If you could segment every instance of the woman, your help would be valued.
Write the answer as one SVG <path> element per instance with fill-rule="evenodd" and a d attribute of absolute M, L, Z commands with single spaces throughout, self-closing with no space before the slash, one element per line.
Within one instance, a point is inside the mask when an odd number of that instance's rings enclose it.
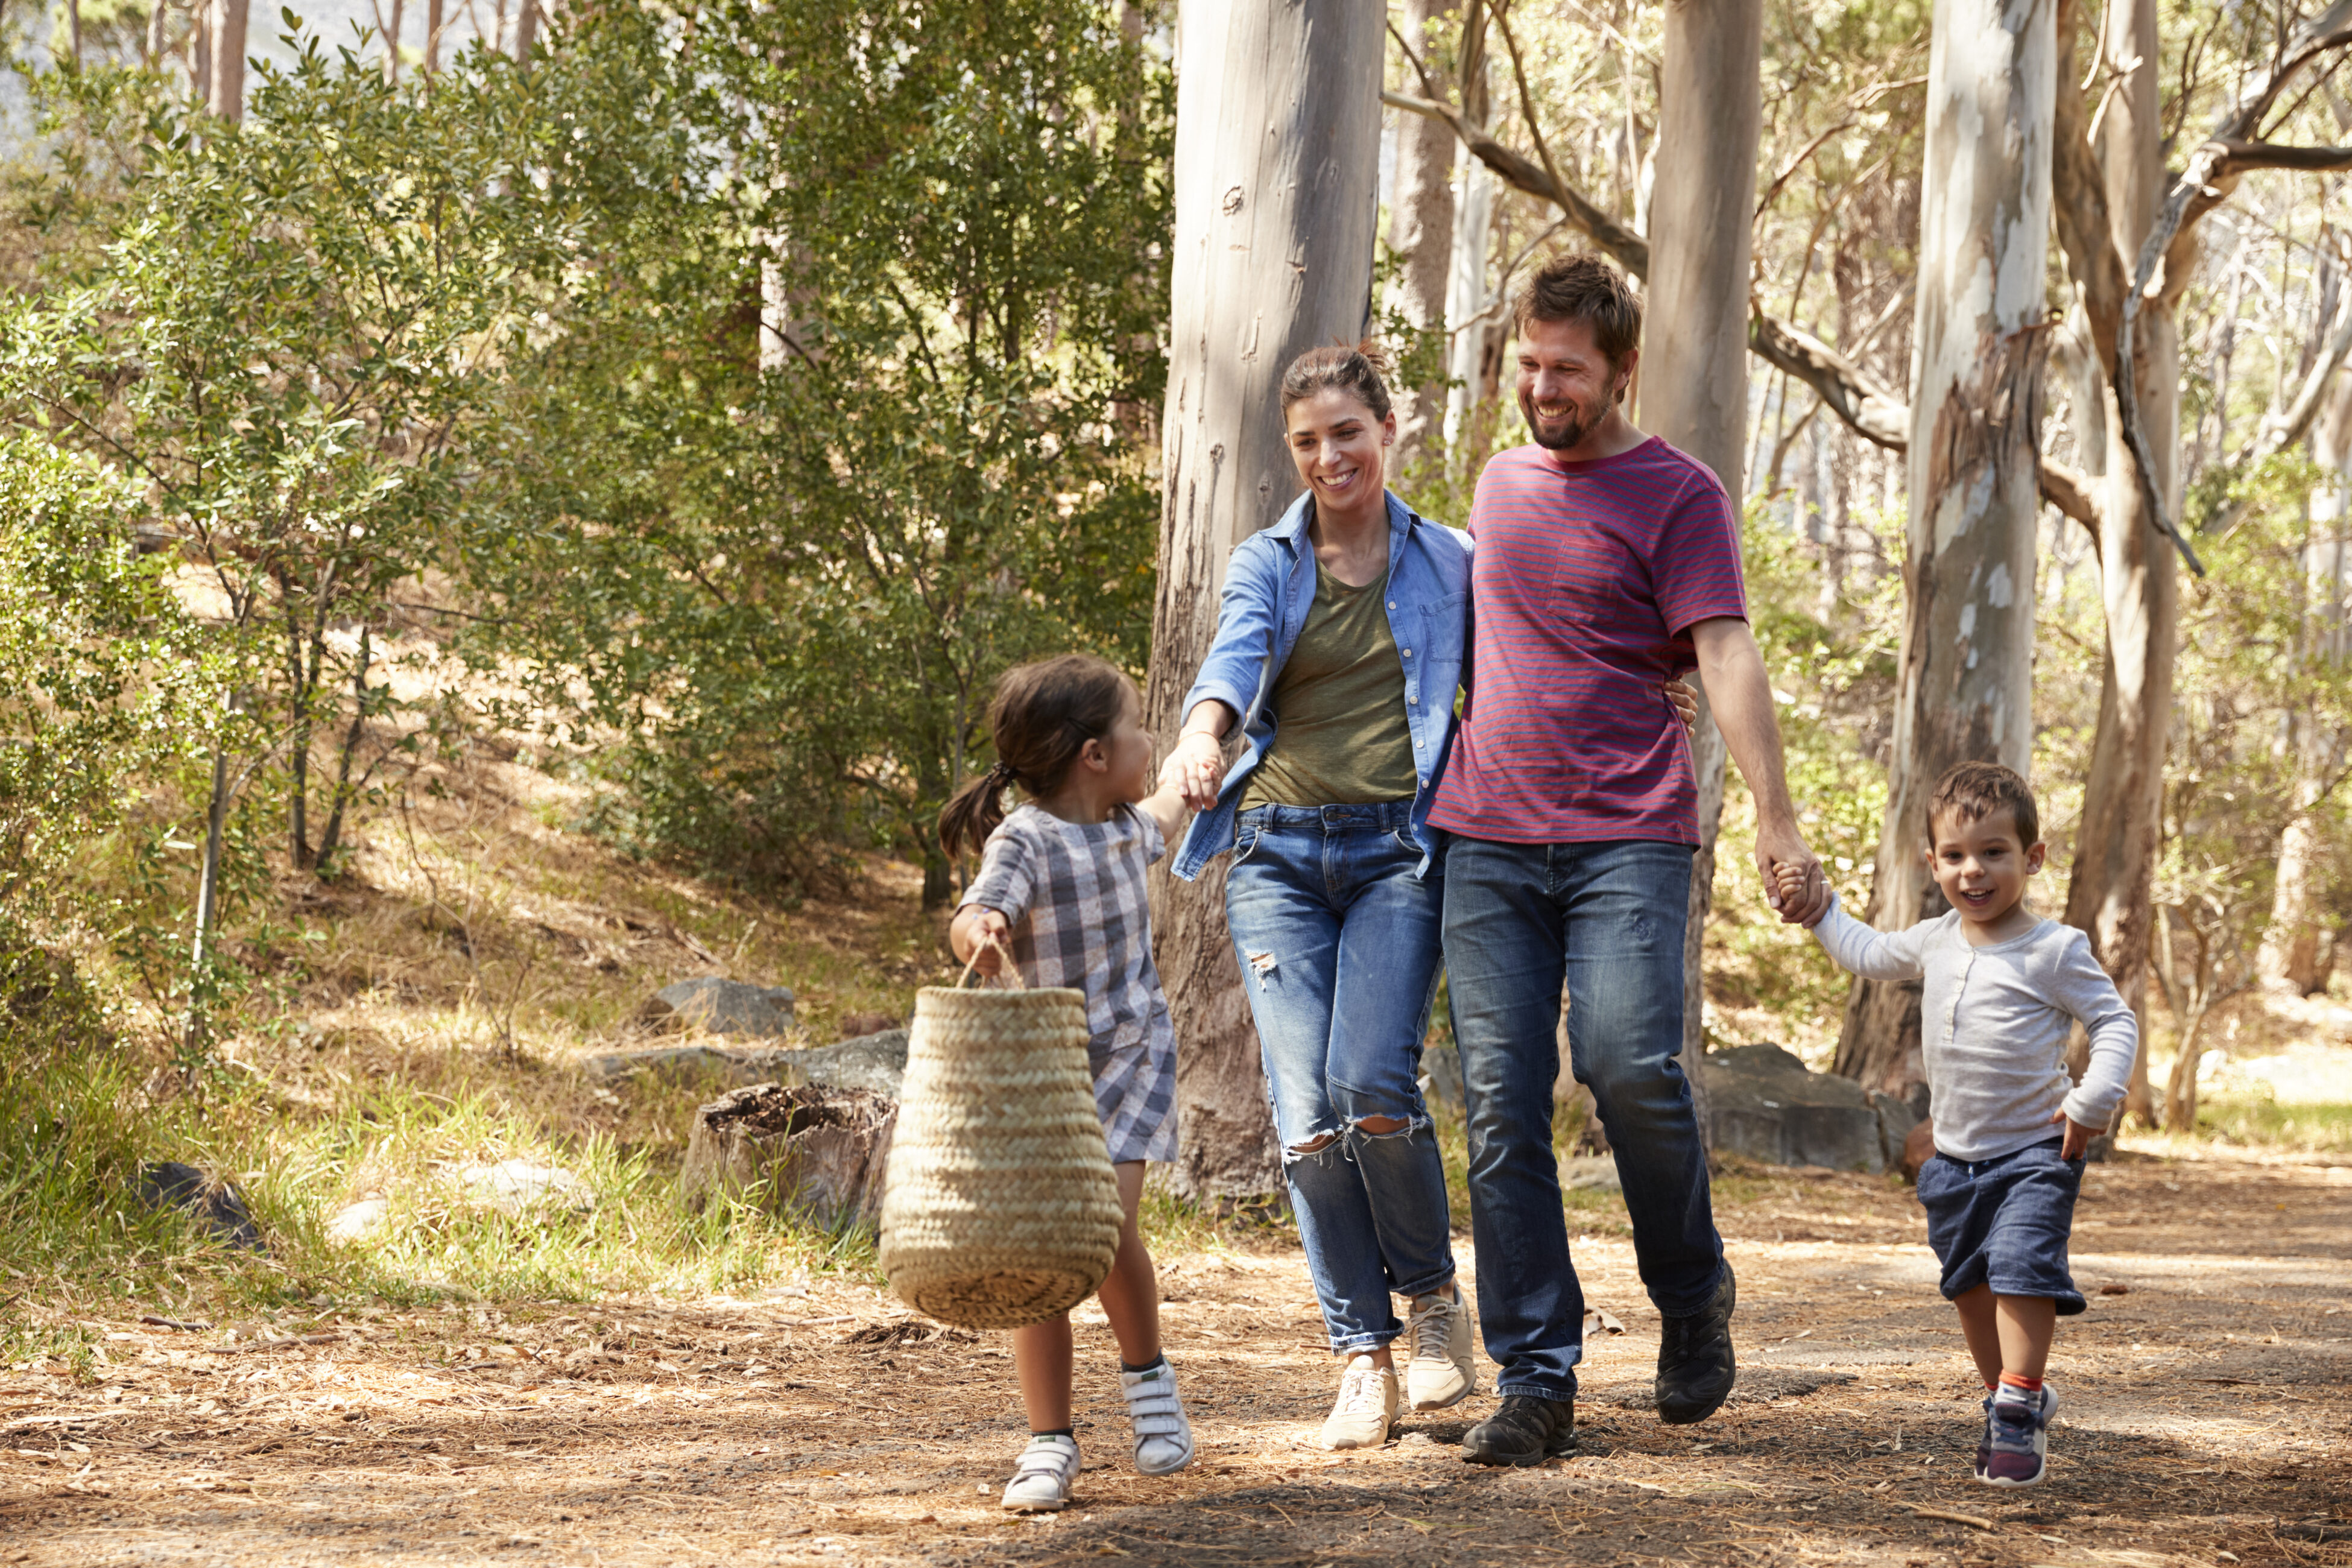
<path fill-rule="evenodd" d="M 1471 554 L 1466 535 L 1423 521 L 1382 487 L 1397 423 L 1376 363 L 1363 348 L 1311 350 L 1287 367 L 1280 392 L 1291 453 L 1307 490 L 1274 526 L 1241 543 L 1230 560 L 1216 637 L 1186 703 L 1183 731 L 1163 772 L 1198 809 L 1173 870 L 1189 880 L 1226 847 L 1236 850 L 1226 889 L 1228 921 L 1259 1034 L 1287 1184 L 1334 1352 L 1347 1359 L 1339 1396 L 1321 1436 L 1334 1449 L 1380 1446 L 1406 1396 L 1416 1409 L 1444 1408 L 1474 1389 L 1470 1314 L 1455 1286 L 1443 1165 L 1418 1087 L 1419 1050 L 1436 983 L 1441 902 L 1425 809 L 1453 730 Z M 1240 721 L 1247 743 L 1228 774 L 1223 737 Z M 1409 1333 L 1412 1352 L 1402 1396 L 1391 1345 Z M 1391 1310 L 1391 1290 L 1411 1300 L 1405 1324 Z"/>
<path fill-rule="evenodd" d="M 1185 702 L 1182 732 L 1162 773 L 1198 810 L 1172 869 L 1189 880 L 1228 847 L 1227 919 L 1260 1038 L 1286 1177 L 1331 1344 L 1346 1366 L 1321 1440 L 1333 1449 L 1380 1446 L 1405 1402 L 1422 1412 L 1451 1406 L 1475 1389 L 1472 1323 L 1456 1284 L 1442 1162 L 1419 1086 L 1419 1062 L 1440 959 L 1440 843 L 1426 818 L 1453 734 L 1465 644 L 1471 543 L 1467 534 L 1423 521 L 1383 487 L 1397 424 L 1373 349 L 1314 349 L 1292 362 L 1280 385 L 1289 449 L 1307 491 L 1269 528 L 1239 544 L 1229 560 L 1216 637 Z M 1228 772 L 1223 740 L 1238 721 L 1245 744 Z M 1410 1341 L 1402 1390 L 1391 1346 Z M 1400 1324 L 1391 1292 L 1410 1303 Z"/>

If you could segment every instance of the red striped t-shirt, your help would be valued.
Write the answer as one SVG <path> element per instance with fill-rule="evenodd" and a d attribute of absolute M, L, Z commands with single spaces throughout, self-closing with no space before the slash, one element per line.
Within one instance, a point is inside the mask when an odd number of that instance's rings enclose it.
<path fill-rule="evenodd" d="M 1722 486 L 1708 468 L 1654 437 L 1628 452 L 1597 460 L 1564 461 L 1533 444 L 1496 456 L 1481 473 L 1472 510 L 1473 679 L 1467 720 L 1460 728 L 1428 820 L 1445 830 L 1500 843 L 1556 843 L 1640 839 L 1696 844 L 1696 782 L 1685 731 L 1659 688 L 1696 663 L 1688 628 L 1704 619 L 1747 616 L 1735 516 Z"/>

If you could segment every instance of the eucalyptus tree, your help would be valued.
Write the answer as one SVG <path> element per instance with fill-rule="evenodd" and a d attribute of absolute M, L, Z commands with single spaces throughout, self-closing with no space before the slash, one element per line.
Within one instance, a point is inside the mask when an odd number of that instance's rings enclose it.
<path fill-rule="evenodd" d="M 1179 16 L 1174 230 L 1158 584 L 1146 710 L 1153 731 L 1166 738 L 1181 724 L 1180 706 L 1213 635 L 1225 556 L 1247 534 L 1273 523 L 1300 488 L 1284 440 L 1277 382 L 1288 360 L 1315 344 L 1358 339 L 1366 328 L 1376 229 L 1383 30 L 1380 12 L 1355 0 L 1310 0 L 1278 7 L 1246 0 L 1185 0 Z M 1195 1192 L 1257 1194 L 1278 1184 L 1278 1164 L 1249 1013 L 1223 914 L 1223 859 L 1194 884 L 1155 883 L 1155 954 L 1186 1049 L 1179 1066 L 1183 1138 L 1177 1179 Z"/>

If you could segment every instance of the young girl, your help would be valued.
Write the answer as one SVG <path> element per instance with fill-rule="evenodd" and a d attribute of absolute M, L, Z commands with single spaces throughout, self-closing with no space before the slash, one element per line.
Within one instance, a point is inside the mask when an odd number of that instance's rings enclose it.
<path fill-rule="evenodd" d="M 1070 655 L 1015 668 L 1000 680 L 990 717 L 998 763 L 958 795 L 940 816 L 941 845 L 950 856 L 985 838 L 982 866 L 950 928 L 954 955 L 993 975 L 1008 952 L 1027 985 L 1078 989 L 1087 998 L 1089 1068 L 1125 1213 L 1118 1250 L 1098 1296 L 1119 1348 L 1138 1470 L 1169 1475 L 1192 1462 L 1193 1441 L 1159 1335 L 1157 1276 L 1136 1224 L 1145 1162 L 1176 1155 L 1173 1026 L 1151 957 L 1144 871 L 1184 824 L 1186 811 L 1173 789 L 1150 790 L 1151 742 L 1142 728 L 1141 696 L 1126 675 L 1098 658 Z M 1032 1435 L 1001 1500 L 1008 1510 L 1058 1510 L 1066 1505 L 1081 1464 L 1072 1428 L 1073 1336 L 1066 1316 L 1013 1331 L 1014 1362 Z M 1007 816 L 1000 801 L 1008 784 L 1028 798 Z"/>

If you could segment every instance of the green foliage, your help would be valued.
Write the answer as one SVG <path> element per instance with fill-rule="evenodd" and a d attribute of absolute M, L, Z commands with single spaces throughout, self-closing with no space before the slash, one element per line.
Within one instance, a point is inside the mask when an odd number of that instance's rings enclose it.
<path fill-rule="evenodd" d="M 287 74 L 262 68 L 247 121 L 236 127 L 190 118 L 140 76 L 77 79 L 63 85 L 83 124 L 116 124 L 145 107 L 145 142 L 124 173 L 110 243 L 80 276 L 30 297 L 0 321 L 0 408 L 12 422 L 102 464 L 142 492 L 135 507 L 152 538 L 177 547 L 208 605 L 213 657 L 234 663 L 237 716 L 216 743 L 247 755 L 283 749 L 291 858 L 301 866 L 332 857 L 364 720 L 386 711 L 391 695 L 373 668 L 372 633 L 388 621 L 393 587 L 435 563 L 494 413 L 498 363 L 529 324 L 519 285 L 541 225 L 514 155 L 529 144 L 504 73 L 478 70 L 427 95 L 396 89 L 346 54 L 331 58 L 312 39 Z M 340 744 L 325 831 L 314 840 L 308 819 L 312 735 L 331 723 Z"/>
<path fill-rule="evenodd" d="M 1148 630 L 1157 500 L 1135 428 L 1159 399 L 1170 84 L 1103 7 L 1070 0 L 897 7 L 835 2 L 698 11 L 689 50 L 682 28 L 633 9 L 586 17 L 532 83 L 562 138 L 544 176 L 551 204 L 576 203 L 583 222 L 564 276 L 570 308 L 530 374 L 532 448 L 506 494 L 530 547 L 477 551 L 473 572 L 503 600 L 506 629 L 485 649 L 522 647 L 552 679 L 542 697 L 629 739 L 605 768 L 623 785 L 607 822 L 647 847 L 685 849 L 726 873 L 773 881 L 809 875 L 824 842 L 877 842 L 922 854 L 932 897 L 945 896 L 947 869 L 929 826 L 949 793 L 989 755 L 984 712 L 994 676 L 1013 661 L 1083 647 L 1139 670 Z M 659 104 L 675 133 L 656 134 L 636 110 Z"/>
<path fill-rule="evenodd" d="M 206 705 L 215 679 L 196 644 L 196 629 L 164 586 L 163 557 L 140 555 L 125 517 L 135 514 L 136 491 L 97 467 L 21 435 L 0 434 L 0 906 L 15 922 L 59 913 L 66 872 L 88 841 L 115 826 L 144 772 L 166 763 L 188 743 L 195 712 Z"/>

